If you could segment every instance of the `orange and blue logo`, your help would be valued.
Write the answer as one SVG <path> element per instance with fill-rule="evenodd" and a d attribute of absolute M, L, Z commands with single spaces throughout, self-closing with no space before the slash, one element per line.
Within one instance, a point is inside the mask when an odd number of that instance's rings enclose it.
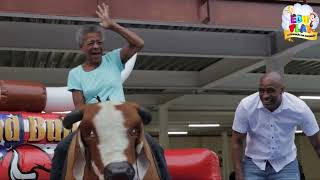
<path fill-rule="evenodd" d="M 319 16 L 313 11 L 312 7 L 306 4 L 302 5 L 298 3 L 295 3 L 297 4 L 286 6 L 284 9 L 282 15 L 282 27 L 284 31 L 284 36 L 285 40 L 292 41 L 292 38 L 300 38 L 310 40 L 317 40 L 317 34 L 316 29 L 319 23 Z"/>

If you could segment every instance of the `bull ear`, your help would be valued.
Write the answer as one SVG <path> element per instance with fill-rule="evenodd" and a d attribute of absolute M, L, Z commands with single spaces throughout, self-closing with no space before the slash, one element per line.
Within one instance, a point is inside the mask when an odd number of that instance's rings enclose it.
<path fill-rule="evenodd" d="M 63 122 L 63 126 L 67 129 L 71 129 L 73 124 L 76 122 L 80 121 L 81 119 L 82 121 L 83 115 L 83 111 L 82 111 L 78 109 L 77 109 L 75 110 L 74 110 L 66 115 L 64 118 Z"/>
<path fill-rule="evenodd" d="M 138 107 L 138 113 L 140 116 L 142 120 L 143 124 L 147 125 L 148 124 L 151 122 L 152 118 L 152 117 L 151 113 L 144 108 L 140 107 Z"/>

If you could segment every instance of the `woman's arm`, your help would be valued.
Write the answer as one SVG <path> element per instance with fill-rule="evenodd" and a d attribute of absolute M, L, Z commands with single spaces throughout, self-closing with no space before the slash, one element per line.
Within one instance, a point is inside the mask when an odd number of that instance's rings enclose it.
<path fill-rule="evenodd" d="M 72 90 L 72 94 L 73 102 L 76 110 L 77 109 L 81 109 L 79 108 L 85 104 L 85 99 L 83 95 L 83 92 L 79 90 Z"/>
<path fill-rule="evenodd" d="M 121 59 L 123 64 L 127 62 L 127 60 L 131 58 L 132 56 L 143 48 L 144 44 L 144 42 L 142 38 L 141 38 L 135 33 L 123 27 L 112 20 L 109 15 L 109 6 L 103 3 L 102 6 L 98 5 L 98 8 L 96 12 L 99 17 L 101 21 L 100 25 L 105 28 L 113 31 L 118 33 L 128 41 L 128 44 L 123 47 L 120 52 Z"/>

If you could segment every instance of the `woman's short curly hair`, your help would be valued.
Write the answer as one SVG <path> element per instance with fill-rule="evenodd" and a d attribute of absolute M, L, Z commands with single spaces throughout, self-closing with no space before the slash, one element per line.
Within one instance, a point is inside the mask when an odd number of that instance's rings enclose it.
<path fill-rule="evenodd" d="M 84 25 L 79 29 L 76 31 L 76 40 L 79 46 L 81 46 L 83 43 L 83 38 L 86 34 L 91 33 L 100 33 L 102 37 L 102 40 L 104 40 L 104 30 L 101 26 L 89 24 L 90 25 Z"/>

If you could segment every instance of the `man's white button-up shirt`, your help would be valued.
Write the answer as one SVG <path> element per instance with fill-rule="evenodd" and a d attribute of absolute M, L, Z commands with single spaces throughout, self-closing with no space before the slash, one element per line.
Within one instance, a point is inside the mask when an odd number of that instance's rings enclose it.
<path fill-rule="evenodd" d="M 240 133 L 247 133 L 245 155 L 251 158 L 256 165 L 262 170 L 265 170 L 266 163 L 268 160 L 277 173 L 285 166 L 291 162 L 296 158 L 296 147 L 294 143 L 295 131 L 297 126 L 301 127 L 304 132 L 307 136 L 311 136 L 320 130 L 313 113 L 304 101 L 289 93 L 284 92 L 282 95 L 282 101 L 280 106 L 275 111 L 271 112 L 264 107 L 259 97 L 259 93 L 257 92 L 241 100 L 240 104 L 238 106 L 236 111 L 232 129 Z"/>

